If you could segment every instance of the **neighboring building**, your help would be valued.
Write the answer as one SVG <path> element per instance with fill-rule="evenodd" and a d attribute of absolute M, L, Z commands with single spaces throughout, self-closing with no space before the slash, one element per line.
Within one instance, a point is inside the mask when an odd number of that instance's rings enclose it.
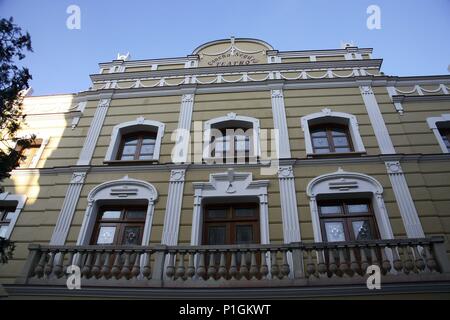
<path fill-rule="evenodd" d="M 22 152 L 28 156 L 4 183 L 6 192 L 0 195 L 1 235 L 16 243 L 14 258 L 0 267 L 0 282 L 10 297 L 54 296 L 63 297 L 207 297 L 289 298 L 391 295 L 398 297 L 450 297 L 450 76 L 389 77 L 380 71 L 382 60 L 372 58 L 372 50 L 347 44 L 336 50 L 278 51 L 262 40 L 233 38 L 203 44 L 186 57 L 132 61 L 127 54 L 107 63 L 101 63 L 99 73 L 91 75 L 92 87 L 77 94 L 25 98 L 28 127 L 21 134 L 36 133 L 36 145 Z M 368 265 L 381 266 L 381 290 L 369 290 L 366 285 Z M 67 272 L 73 263 L 81 268 L 81 290 L 66 289 Z M 76 267 L 69 283 L 76 284 Z"/>

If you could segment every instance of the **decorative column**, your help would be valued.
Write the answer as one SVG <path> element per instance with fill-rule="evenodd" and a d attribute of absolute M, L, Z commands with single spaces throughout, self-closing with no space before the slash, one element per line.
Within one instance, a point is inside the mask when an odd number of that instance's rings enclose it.
<path fill-rule="evenodd" d="M 102 127 L 111 101 L 111 99 L 101 99 L 99 102 L 88 132 L 82 149 L 78 160 L 77 165 L 89 165 Z"/>
<path fill-rule="evenodd" d="M 393 189 L 397 203 L 399 207 L 403 222 L 408 238 L 421 238 L 425 237 L 421 224 L 404 175 L 400 163 L 397 161 L 389 161 L 385 163 L 387 170 Z"/>
<path fill-rule="evenodd" d="M 383 154 L 395 154 L 395 150 L 390 137 L 381 112 L 373 91 L 371 86 L 360 86 L 361 94 L 373 129 L 381 152 Z"/>
<path fill-rule="evenodd" d="M 178 237 L 181 211 L 185 178 L 185 169 L 175 169 L 171 171 L 165 215 L 163 230 L 162 235 L 162 239 L 161 243 L 168 245 L 177 245 L 178 241 Z"/>
<path fill-rule="evenodd" d="M 296 242 L 300 242 L 301 238 L 298 214 L 295 186 L 294 180 L 293 169 L 291 165 L 286 166 L 280 166 L 278 173 L 280 192 L 281 209 L 282 213 L 283 232 L 284 242 L 287 243 Z"/>
<path fill-rule="evenodd" d="M 290 150 L 288 130 L 285 109 L 283 91 L 280 87 L 276 89 L 271 90 L 271 95 L 272 109 L 274 124 L 274 128 L 278 130 L 277 152 L 280 159 L 291 158 L 291 154 Z"/>
<path fill-rule="evenodd" d="M 87 172 L 74 172 L 67 190 L 65 198 L 57 221 L 50 242 L 51 245 L 64 245 L 66 240 L 73 217 L 85 178 Z"/>
<path fill-rule="evenodd" d="M 188 161 L 189 157 L 188 157 L 190 137 L 190 133 L 194 101 L 194 93 L 188 93 L 182 95 L 178 125 L 176 137 L 176 145 L 174 149 L 175 154 L 172 154 L 172 162 L 177 163 L 184 163 Z"/>
<path fill-rule="evenodd" d="M 198 188 L 195 188 L 195 184 L 194 187 L 194 201 L 193 216 L 192 223 L 191 240 L 190 245 L 195 246 L 201 244 L 200 234 L 201 235 L 200 229 L 202 226 L 202 220 L 201 222 L 202 215 L 201 211 L 202 209 L 201 205 L 202 199 L 202 190 Z"/>

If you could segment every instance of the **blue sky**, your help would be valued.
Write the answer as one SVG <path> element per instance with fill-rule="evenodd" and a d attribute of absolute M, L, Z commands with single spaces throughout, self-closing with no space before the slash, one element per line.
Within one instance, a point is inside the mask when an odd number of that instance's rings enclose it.
<path fill-rule="evenodd" d="M 0 17 L 13 16 L 17 24 L 31 34 L 34 53 L 28 54 L 24 62 L 29 68 L 33 76 L 32 85 L 35 95 L 77 92 L 87 89 L 90 84 L 89 74 L 98 72 L 98 63 L 113 60 L 119 52 L 130 52 L 133 59 L 139 59 L 186 56 L 196 47 L 205 42 L 232 36 L 258 38 L 266 41 L 279 50 L 331 49 L 340 47 L 340 41 L 353 41 L 360 47 L 374 47 L 374 58 L 384 58 L 383 71 L 389 75 L 424 75 L 447 74 L 450 63 L 450 0 L 367 0 L 336 1 L 332 0 L 299 1 L 287 0 L 230 0 L 214 1 L 198 0 L 184 1 L 166 0 L 162 1 L 70 0 L 0 0 Z M 70 30 L 66 27 L 67 7 L 73 4 L 81 8 L 81 30 Z M 373 4 L 381 8 L 381 30 L 370 30 L 366 27 L 367 7 Z"/>

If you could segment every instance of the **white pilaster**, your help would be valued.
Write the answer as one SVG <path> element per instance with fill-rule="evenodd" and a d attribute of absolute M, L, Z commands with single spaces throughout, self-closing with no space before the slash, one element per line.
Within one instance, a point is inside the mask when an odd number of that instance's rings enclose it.
<path fill-rule="evenodd" d="M 286 116 L 284 101 L 283 90 L 280 88 L 271 90 L 271 94 L 272 110 L 274 122 L 274 128 L 278 130 L 279 136 L 279 140 L 277 144 L 277 151 L 279 158 L 291 158 L 288 130 Z"/>
<path fill-rule="evenodd" d="M 394 102 L 393 97 L 393 96 L 397 95 L 397 93 L 395 87 L 391 86 L 385 88 L 387 89 L 387 90 L 391 100 L 392 101 L 397 112 L 399 112 L 399 114 L 403 115 L 404 111 L 403 107 L 401 103 L 402 102 Z"/>
<path fill-rule="evenodd" d="M 297 204 L 293 169 L 290 165 L 288 166 L 280 166 L 278 173 L 280 192 L 281 209 L 282 213 L 283 231 L 284 242 L 286 243 L 297 242 L 301 241 L 301 238 L 299 222 Z"/>
<path fill-rule="evenodd" d="M 171 171 L 165 215 L 161 244 L 172 245 L 177 245 L 178 241 L 178 237 L 182 204 L 184 186 L 185 176 L 185 169 L 177 169 Z"/>
<path fill-rule="evenodd" d="M 425 236 L 420 222 L 419 217 L 412 198 L 403 172 L 400 163 L 397 161 L 390 161 L 385 163 L 395 196 L 407 235 L 410 238 L 422 238 Z"/>
<path fill-rule="evenodd" d="M 76 207 L 83 185 L 86 174 L 86 172 L 74 172 L 67 190 L 66 195 L 53 232 L 50 242 L 51 245 L 64 245 L 68 234 L 73 217 Z"/>
<path fill-rule="evenodd" d="M 178 128 L 176 138 L 176 154 L 173 159 L 172 159 L 174 163 L 184 163 L 188 161 L 191 125 L 194 101 L 194 94 L 191 93 L 187 94 L 183 94 L 181 102 L 179 118 L 178 123 Z"/>
<path fill-rule="evenodd" d="M 93 153 L 102 127 L 111 101 L 111 99 L 101 99 L 99 102 L 86 138 L 78 160 L 77 165 L 89 165 L 92 158 Z"/>
<path fill-rule="evenodd" d="M 373 91 L 371 86 L 360 86 L 361 94 L 373 129 L 381 152 L 383 154 L 394 154 L 395 150 L 390 137 L 381 112 Z"/>

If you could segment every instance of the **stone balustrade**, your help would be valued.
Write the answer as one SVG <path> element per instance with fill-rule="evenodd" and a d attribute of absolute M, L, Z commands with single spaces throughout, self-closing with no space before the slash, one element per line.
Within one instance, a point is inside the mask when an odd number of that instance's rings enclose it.
<path fill-rule="evenodd" d="M 232 286 L 236 287 L 261 286 L 296 286 L 320 284 L 365 283 L 367 268 L 373 264 L 380 268 L 382 281 L 395 282 L 422 281 L 450 275 L 450 266 L 442 236 L 423 239 L 403 239 L 324 243 L 297 243 L 277 245 L 180 246 L 68 246 L 30 245 L 28 258 L 21 275 L 17 280 L 16 284 L 41 285 L 66 285 L 68 267 L 79 266 L 81 286 L 174 287 Z"/>

